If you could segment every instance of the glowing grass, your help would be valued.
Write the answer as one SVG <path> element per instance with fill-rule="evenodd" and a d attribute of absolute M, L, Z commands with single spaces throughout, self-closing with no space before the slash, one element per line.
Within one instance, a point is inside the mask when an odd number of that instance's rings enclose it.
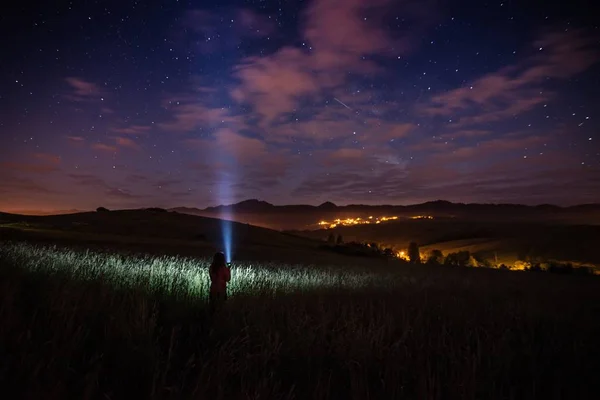
<path fill-rule="evenodd" d="M 201 298 L 207 296 L 209 287 L 208 268 L 211 260 L 171 256 L 124 255 L 59 248 L 55 246 L 35 246 L 23 243 L 10 243 L 0 246 L 0 258 L 10 259 L 29 271 L 50 274 L 60 273 L 74 279 L 84 281 L 101 280 L 117 288 L 142 287 L 150 292 L 159 292 L 181 298 Z M 361 289 L 376 286 L 380 288 L 388 287 L 397 282 L 389 275 L 345 270 L 341 268 L 317 268 L 298 265 L 255 264 L 242 262 L 232 264 L 232 280 L 229 286 L 230 295 L 269 294 L 273 295 L 315 290 L 348 289 Z"/>

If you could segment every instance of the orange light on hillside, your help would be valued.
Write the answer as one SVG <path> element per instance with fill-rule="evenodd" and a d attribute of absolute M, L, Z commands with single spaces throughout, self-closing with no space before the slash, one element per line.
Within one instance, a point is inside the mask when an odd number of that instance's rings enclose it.
<path fill-rule="evenodd" d="M 388 217 L 389 216 L 378 217 L 370 216 L 364 219 L 361 217 L 341 219 L 336 219 L 331 222 L 323 220 L 318 222 L 319 226 L 331 229 L 340 226 L 350 226 L 364 224 L 372 224 L 370 223 L 380 224 L 381 222 L 385 222 L 398 219 L 397 215 Z"/>

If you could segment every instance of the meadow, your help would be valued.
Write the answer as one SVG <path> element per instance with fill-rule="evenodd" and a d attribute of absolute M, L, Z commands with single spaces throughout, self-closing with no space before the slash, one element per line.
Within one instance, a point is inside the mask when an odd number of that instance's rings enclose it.
<path fill-rule="evenodd" d="M 7 398 L 150 399 L 191 398 L 232 399 L 446 399 L 597 398 L 600 387 L 596 374 L 600 367 L 600 281 L 595 277 L 569 276 L 495 270 L 394 264 L 388 270 L 265 263 L 234 263 L 230 297 L 224 308 L 212 319 L 207 313 L 207 258 L 114 253 L 0 241 L 0 382 Z"/>

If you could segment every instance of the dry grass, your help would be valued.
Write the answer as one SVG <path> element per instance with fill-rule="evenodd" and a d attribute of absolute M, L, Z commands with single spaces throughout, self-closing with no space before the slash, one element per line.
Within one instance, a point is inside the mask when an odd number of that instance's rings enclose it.
<path fill-rule="evenodd" d="M 597 398 L 599 386 L 595 375 L 600 367 L 600 292 L 597 278 L 476 269 L 409 267 L 383 273 L 335 268 L 243 264 L 236 266 L 230 300 L 213 321 L 205 313 L 206 261 L 179 257 L 125 256 L 2 243 L 0 247 L 0 379 L 6 398 L 85 399 L 151 398 L 272 399 L 282 398 L 425 399 Z"/>

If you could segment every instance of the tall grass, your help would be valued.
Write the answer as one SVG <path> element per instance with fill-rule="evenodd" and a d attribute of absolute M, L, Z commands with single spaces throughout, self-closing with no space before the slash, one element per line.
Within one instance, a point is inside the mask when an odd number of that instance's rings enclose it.
<path fill-rule="evenodd" d="M 79 281 L 89 281 L 100 280 L 116 289 L 142 288 L 149 293 L 159 293 L 178 298 L 202 298 L 208 295 L 209 284 L 208 269 L 211 260 L 206 259 L 172 256 L 126 255 L 66 249 L 54 246 L 40 247 L 22 243 L 13 243 L 0 246 L 0 257 L 11 260 L 21 267 L 31 272 L 53 275 L 58 274 Z M 274 295 L 316 289 L 356 289 L 376 286 L 381 288 L 392 285 L 395 275 L 345 269 L 338 267 L 317 268 L 300 265 L 281 265 L 270 263 L 255 264 L 246 262 L 234 263 L 232 270 L 232 280 L 228 290 L 230 295 L 269 293 Z"/>
<path fill-rule="evenodd" d="M 0 245 L 0 382 L 6 393 L 26 398 L 112 398 L 310 399 L 339 398 L 359 399 L 390 398 L 425 399 L 596 398 L 598 387 L 596 376 L 600 366 L 600 292 L 596 278 L 544 275 L 473 269 L 425 268 L 375 273 L 351 269 L 241 263 L 234 268 L 229 301 L 213 319 L 205 311 L 208 260 L 174 257 L 128 256 L 4 243 Z"/>

